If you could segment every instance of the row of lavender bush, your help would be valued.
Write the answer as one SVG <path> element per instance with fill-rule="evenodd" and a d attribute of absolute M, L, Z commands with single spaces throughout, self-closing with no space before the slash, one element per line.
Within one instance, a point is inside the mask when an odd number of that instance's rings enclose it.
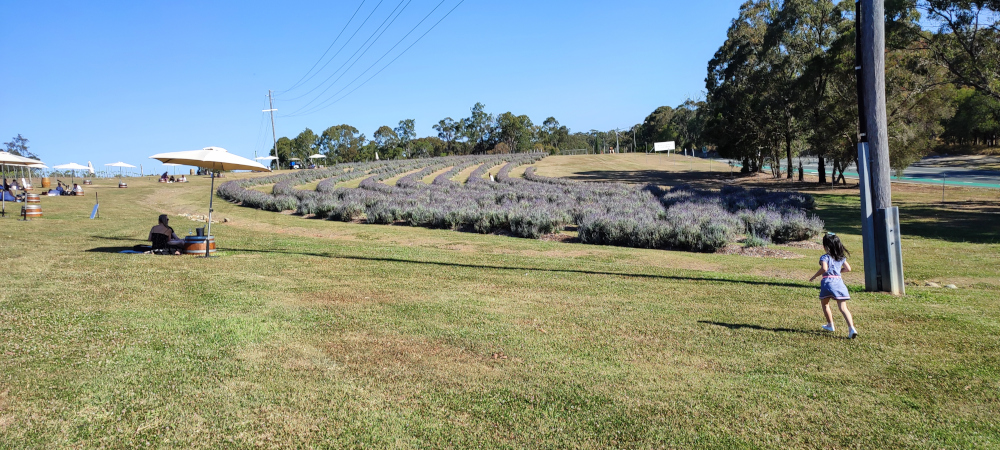
<path fill-rule="evenodd" d="M 294 190 L 294 186 L 304 184 L 305 176 L 278 180 L 270 200 L 263 199 L 267 194 L 240 186 L 245 192 L 235 196 L 228 187 L 225 197 L 252 207 L 294 209 L 301 213 L 336 220 L 350 221 L 365 218 L 367 222 L 384 224 L 404 221 L 414 226 L 471 230 L 483 233 L 500 232 L 522 237 L 533 238 L 557 231 L 570 224 L 578 225 L 580 240 L 585 243 L 650 248 L 672 248 L 696 251 L 713 251 L 744 235 L 757 241 L 778 243 L 812 238 L 823 230 L 823 222 L 805 212 L 813 207 L 813 199 L 806 194 L 727 187 L 719 191 L 700 190 L 684 186 L 665 190 L 653 185 L 640 186 L 617 183 L 587 183 L 539 176 L 532 167 L 527 167 L 523 178 L 508 175 L 515 167 L 532 163 L 545 156 L 540 154 L 506 155 L 451 157 L 338 166 L 321 175 L 330 177 L 320 183 L 315 191 Z M 464 185 L 450 179 L 473 164 L 478 166 Z M 341 180 L 366 176 L 357 189 L 335 188 Z M 484 176 L 488 170 L 504 164 L 493 183 Z M 430 184 L 422 183 L 421 179 L 449 167 Z M 383 181 L 412 170 L 392 187 Z"/>

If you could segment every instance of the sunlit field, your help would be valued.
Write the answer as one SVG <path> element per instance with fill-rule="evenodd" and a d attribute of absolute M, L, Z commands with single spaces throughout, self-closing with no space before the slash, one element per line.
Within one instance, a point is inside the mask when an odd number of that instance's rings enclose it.
<path fill-rule="evenodd" d="M 901 208 L 907 296 L 864 293 L 857 188 L 732 175 L 729 167 L 699 159 L 655 154 L 550 156 L 532 164 L 538 176 L 717 189 L 730 184 L 807 192 L 817 200 L 814 212 L 852 249 L 854 272 L 845 275 L 860 336 L 851 341 L 839 315 L 836 333 L 822 332 L 817 283 L 808 282 L 823 251 L 816 241 L 770 246 L 770 257 L 588 245 L 577 241 L 571 228 L 535 239 L 453 230 L 326 220 L 255 209 L 215 199 L 217 258 L 117 253 L 144 242 L 159 213 L 168 214 L 178 235 L 205 225 L 187 217 L 208 214 L 209 178 L 190 176 L 187 184 L 161 184 L 153 178 L 128 179 L 128 189 L 117 189 L 117 179 L 96 180 L 83 197 L 42 197 L 43 218 L 25 222 L 12 215 L 0 219 L 0 263 L 5 269 L 0 308 L 0 448 L 107 447 L 562 448 L 1000 448 L 1000 226 L 1000 192 L 950 187 L 942 204 L 940 187 L 894 184 L 894 200 Z M 449 179 L 465 183 L 474 170 L 467 167 Z M 439 169 L 416 180 L 426 184 L 447 171 Z M 101 218 L 88 218 L 98 192 Z M 219 182 L 261 175 L 229 174 Z M 956 285 L 957 289 L 925 286 L 929 282 Z M 322 179 L 295 188 L 315 190 Z M 355 189 L 360 178 L 336 185 Z M 510 171 L 510 177 L 524 177 L 523 167 Z"/>

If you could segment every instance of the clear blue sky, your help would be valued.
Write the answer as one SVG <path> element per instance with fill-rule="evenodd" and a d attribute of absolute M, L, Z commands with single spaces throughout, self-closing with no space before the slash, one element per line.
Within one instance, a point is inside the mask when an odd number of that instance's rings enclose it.
<path fill-rule="evenodd" d="M 340 67 L 398 5 L 403 11 L 361 58 L 316 104 L 347 85 L 393 46 L 442 0 L 367 0 L 328 57 L 357 29 L 357 34 L 323 72 L 302 87 L 284 93 L 305 75 L 346 25 L 362 0 L 261 2 L 257 1 L 88 2 L 0 0 L 0 50 L 5 66 L 0 75 L 0 143 L 20 133 L 30 140 L 31 149 L 50 165 L 91 161 L 97 166 L 120 160 L 158 170 L 161 166 L 146 157 L 155 153 L 218 146 L 248 157 L 270 150 L 270 124 L 263 121 L 267 89 L 276 90 L 277 134 L 293 137 L 308 126 L 318 133 L 330 125 L 347 123 L 369 136 L 381 125 L 395 126 L 400 119 L 415 118 L 419 136 L 435 134 L 431 126 L 443 117 L 465 118 L 474 102 L 484 102 L 489 112 L 527 114 L 537 123 L 552 115 L 574 131 L 626 127 L 639 122 L 655 108 L 702 95 L 707 62 L 724 40 L 726 31 L 741 2 L 737 0 L 683 1 L 499 1 L 465 0 L 433 30 L 375 78 L 339 102 L 314 114 L 286 117 L 317 96 L 325 86 L 295 101 Z M 338 96 L 348 92 L 395 57 L 460 1 L 447 0 L 387 57 Z M 368 23 L 358 28 L 373 10 Z"/>

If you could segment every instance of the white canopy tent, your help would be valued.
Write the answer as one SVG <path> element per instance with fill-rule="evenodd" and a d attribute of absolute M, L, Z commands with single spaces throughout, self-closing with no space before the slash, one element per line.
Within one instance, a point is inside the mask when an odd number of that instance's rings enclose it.
<path fill-rule="evenodd" d="M 6 181 L 6 166 L 17 166 L 22 167 L 37 164 L 44 164 L 40 161 L 28 158 L 27 158 L 7 152 L 0 152 L 0 172 L 2 172 L 4 181 Z M 3 192 L 0 192 L 0 216 L 5 216 L 5 207 L 6 197 Z M 1 187 L 0 191 L 5 191 Z"/>

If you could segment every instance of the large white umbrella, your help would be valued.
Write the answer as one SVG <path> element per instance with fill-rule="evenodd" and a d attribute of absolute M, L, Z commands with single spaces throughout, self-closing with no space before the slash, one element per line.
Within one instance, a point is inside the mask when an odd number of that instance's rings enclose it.
<path fill-rule="evenodd" d="M 19 156 L 8 152 L 0 152 L 0 167 L 3 173 L 4 181 L 6 178 L 6 166 L 25 166 L 42 163 L 40 161 Z M 4 190 L 0 187 L 0 216 L 5 216 L 5 195 L 3 194 Z"/>
<path fill-rule="evenodd" d="M 206 257 L 208 257 L 210 248 L 207 240 L 211 235 L 211 225 L 213 209 L 214 191 L 214 182 L 216 171 L 237 170 L 248 170 L 258 172 L 270 172 L 270 169 L 252 160 L 230 153 L 223 148 L 215 147 L 207 147 L 201 150 L 162 153 L 151 156 L 150 159 L 155 159 L 165 163 L 170 163 L 194 166 L 212 170 L 211 180 L 210 203 L 206 234 Z"/>
<path fill-rule="evenodd" d="M 279 159 L 278 157 L 274 156 L 261 156 L 254 159 L 259 161 L 266 162 L 269 166 L 271 162 Z"/>
<path fill-rule="evenodd" d="M 75 170 L 90 170 L 90 167 L 81 165 L 76 163 L 69 163 L 65 164 L 53 166 L 54 169 L 63 170 L 72 170 L 73 177 L 72 180 L 75 185 Z"/>
<path fill-rule="evenodd" d="M 130 168 L 135 168 L 136 166 L 119 161 L 120 162 L 105 164 L 106 166 L 115 167 L 119 167 L 120 169 L 120 181 L 122 176 L 123 168 L 127 167 Z"/>

